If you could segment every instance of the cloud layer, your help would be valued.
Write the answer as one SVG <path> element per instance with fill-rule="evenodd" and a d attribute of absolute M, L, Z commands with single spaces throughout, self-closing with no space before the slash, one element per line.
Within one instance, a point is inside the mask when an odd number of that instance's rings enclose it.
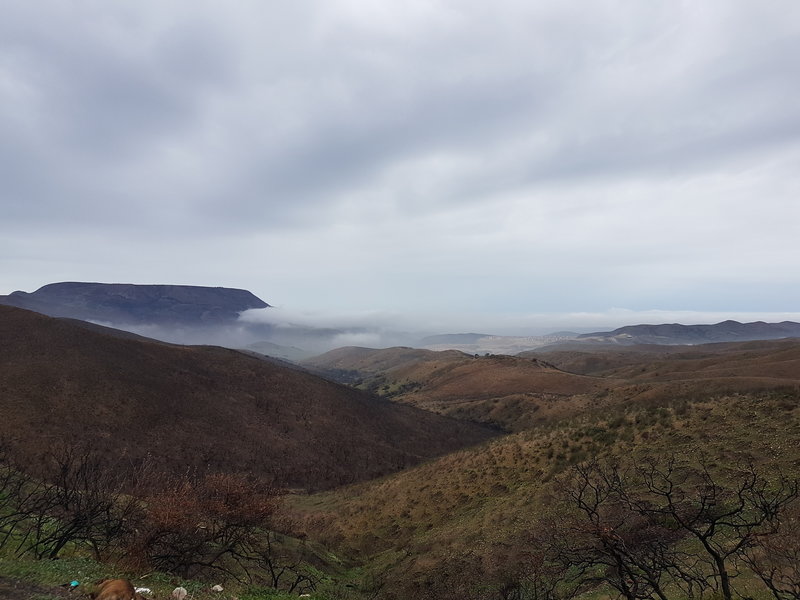
<path fill-rule="evenodd" d="M 0 293 L 68 279 L 246 287 L 272 304 L 301 309 L 505 315 L 603 313 L 614 307 L 633 310 L 781 313 L 797 310 L 800 171 L 800 4 L 787 0 L 757 4 L 741 1 L 678 2 L 593 0 L 579 6 L 561 2 L 407 2 L 402 5 L 351 0 L 229 3 L 144 1 L 133 3 L 43 1 L 5 6 L 0 27 Z"/>

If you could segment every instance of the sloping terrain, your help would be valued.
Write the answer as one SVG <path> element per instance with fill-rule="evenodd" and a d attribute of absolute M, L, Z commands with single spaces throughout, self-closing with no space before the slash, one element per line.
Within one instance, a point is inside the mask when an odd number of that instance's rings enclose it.
<path fill-rule="evenodd" d="M 473 356 L 454 351 L 437 352 L 407 348 L 372 349 L 360 348 L 342 348 L 303 362 L 332 379 L 372 391 L 392 400 L 468 421 L 484 423 L 509 431 L 521 431 L 579 414 L 586 410 L 607 409 L 630 402 L 660 402 L 665 400 L 780 389 L 793 389 L 800 385 L 800 342 L 788 339 L 686 346 L 649 345 L 612 348 L 605 346 L 594 351 L 533 351 L 514 356 Z"/>
<path fill-rule="evenodd" d="M 716 344 L 676 350 L 651 347 L 637 352 L 601 353 L 592 364 L 592 353 L 538 354 L 565 368 L 571 365 L 593 365 L 591 381 L 606 382 L 607 390 L 562 398 L 560 411 L 546 421 L 479 447 L 456 452 L 385 479 L 292 500 L 297 518 L 335 549 L 360 558 L 375 574 L 387 577 L 385 598 L 467 597 L 467 590 L 484 590 L 484 597 L 502 597 L 489 584 L 500 586 L 533 550 L 526 541 L 550 518 L 560 494 L 559 482 L 572 466 L 592 458 L 605 459 L 623 466 L 650 458 L 661 460 L 674 456 L 687 461 L 703 461 L 713 469 L 725 470 L 752 463 L 764 471 L 779 469 L 792 476 L 800 475 L 800 343 L 798 339 L 730 344 Z M 504 358 L 486 362 L 501 371 L 506 364 L 521 375 L 518 362 Z M 735 585 L 747 585 L 744 576 Z"/>
<path fill-rule="evenodd" d="M 784 339 L 706 344 L 694 346 L 669 346 L 647 345 L 589 351 L 534 351 L 522 353 L 520 357 L 535 358 L 549 362 L 565 370 L 586 375 L 641 380 L 664 381 L 679 379 L 717 378 L 742 378 L 750 376 L 768 380 L 797 382 L 800 377 L 800 345 L 797 339 Z"/>
<path fill-rule="evenodd" d="M 408 347 L 396 347 L 378 350 L 371 348 L 350 346 L 336 349 L 302 361 L 303 365 L 323 370 L 327 369 L 332 372 L 339 371 L 353 371 L 368 374 L 382 373 L 433 360 L 446 361 L 457 361 L 469 356 L 457 351 L 439 352 Z"/>
<path fill-rule="evenodd" d="M 558 491 L 556 482 L 572 465 L 590 458 L 609 458 L 622 465 L 635 458 L 677 456 L 705 456 L 710 462 L 731 465 L 750 461 L 796 473 L 800 452 L 795 440 L 800 433 L 800 402 L 797 395 L 759 394 L 713 397 L 696 402 L 664 404 L 660 406 L 633 406 L 609 414 L 587 413 L 577 422 L 568 420 L 544 429 L 527 431 L 503 437 L 482 448 L 455 453 L 384 479 L 320 494 L 293 498 L 295 514 L 317 537 L 342 552 L 359 557 L 389 581 L 387 598 L 423 597 L 426 586 L 436 587 L 449 577 L 469 582 L 468 586 L 487 585 L 493 576 L 491 569 L 514 571 L 514 562 L 503 558 L 512 555 L 523 556 L 531 550 L 525 541 L 549 515 Z"/>
<path fill-rule="evenodd" d="M 46 285 L 31 293 L 16 291 L 6 296 L 0 296 L 0 304 L 24 308 L 52 316 L 91 320 L 123 325 L 142 324 L 196 325 L 230 323 L 235 321 L 241 311 L 256 308 L 265 308 L 269 305 L 246 290 L 217 287 L 170 285 L 149 285 L 64 282 Z"/>
<path fill-rule="evenodd" d="M 393 348 L 378 350 L 362 348 L 343 348 L 306 360 L 303 364 L 313 367 L 330 377 L 368 389 L 396 401 L 465 420 L 490 424 L 511 431 L 519 431 L 575 411 L 575 403 L 584 405 L 595 395 L 603 392 L 609 385 L 608 381 L 565 372 L 535 358 L 522 358 L 499 355 L 475 356 L 455 351 L 438 352 L 406 348 Z"/>
<path fill-rule="evenodd" d="M 445 453 L 490 439 L 494 434 L 484 428 L 382 400 L 364 392 L 348 388 L 295 369 L 222 348 L 174 346 L 49 317 L 11 307 L 0 308 L 0 436 L 10 439 L 18 452 L 31 457 L 66 439 L 88 440 L 99 449 L 135 463 L 148 459 L 170 470 L 245 471 L 264 477 L 276 477 L 290 486 L 319 489 L 383 475 Z"/>

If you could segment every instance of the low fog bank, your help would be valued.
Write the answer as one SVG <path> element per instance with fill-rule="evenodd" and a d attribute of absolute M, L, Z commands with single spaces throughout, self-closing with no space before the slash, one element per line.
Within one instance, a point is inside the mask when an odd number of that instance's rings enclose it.
<path fill-rule="evenodd" d="M 326 313 L 310 311 L 294 311 L 276 307 L 265 309 L 251 309 L 240 314 L 238 324 L 255 329 L 269 330 L 269 336 L 266 341 L 282 345 L 297 347 L 316 354 L 345 346 L 358 346 L 374 348 L 383 348 L 395 346 L 413 346 L 433 330 L 420 328 L 407 318 L 397 315 L 375 311 L 360 313 Z"/>
<path fill-rule="evenodd" d="M 176 344 L 185 345 L 214 345 L 237 349 L 242 348 L 262 340 L 269 335 L 268 328 L 258 327 L 251 327 L 244 324 L 203 326 L 188 326 L 149 324 L 125 324 L 105 322 L 91 320 L 96 324 L 126 331 L 145 337 Z"/>
<path fill-rule="evenodd" d="M 430 332 L 405 332 L 391 329 L 388 325 L 390 320 L 362 316 L 330 315 L 311 318 L 276 309 L 269 308 L 245 311 L 235 323 L 223 325 L 200 325 L 196 326 L 149 324 L 132 324 L 92 321 L 99 325 L 118 329 L 165 342 L 186 345 L 215 345 L 236 349 L 246 349 L 289 360 L 298 360 L 345 346 L 361 346 L 375 348 L 382 348 L 394 346 L 412 346 Z"/>
<path fill-rule="evenodd" d="M 614 309 L 605 312 L 511 315 L 496 316 L 461 314 L 405 314 L 377 311 L 344 313 L 292 310 L 276 307 L 243 311 L 234 324 L 191 327 L 182 326 L 98 324 L 119 328 L 144 336 L 172 343 L 194 345 L 203 344 L 250 350 L 289 360 L 298 360 L 345 346 L 380 348 L 399 346 L 423 347 L 435 350 L 453 348 L 472 353 L 496 353 L 513 354 L 570 338 L 582 333 L 612 330 L 625 325 L 675 323 L 687 325 L 716 323 L 730 319 L 742 322 L 763 321 L 767 322 L 800 321 L 800 313 L 770 313 L 663 311 L 659 310 L 641 311 Z M 430 338 L 468 332 L 476 334 L 469 340 Z"/>
<path fill-rule="evenodd" d="M 649 323 L 713 324 L 730 319 L 745 322 L 762 320 L 767 322 L 800 321 L 800 313 L 716 312 L 612 309 L 604 312 L 558 313 L 538 313 L 515 315 L 396 313 L 381 311 L 341 313 L 293 310 L 277 307 L 254 309 L 241 313 L 238 323 L 256 327 L 269 327 L 269 342 L 296 347 L 318 354 L 341 346 L 360 346 L 374 348 L 397 346 L 425 347 L 436 350 L 454 348 L 469 352 L 482 352 L 514 353 L 536 348 L 584 333 L 612 330 L 622 326 Z M 457 341 L 431 342 L 425 338 L 449 334 L 461 334 L 470 332 L 486 336 L 472 344 Z"/>

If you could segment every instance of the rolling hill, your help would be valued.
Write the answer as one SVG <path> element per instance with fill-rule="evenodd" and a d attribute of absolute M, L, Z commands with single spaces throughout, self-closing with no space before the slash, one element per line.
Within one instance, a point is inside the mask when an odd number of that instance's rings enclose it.
<path fill-rule="evenodd" d="M 224 348 L 175 346 L 69 320 L 49 318 L 23 309 L 2 306 L 0 316 L 0 436 L 10 440 L 18 453 L 32 458 L 64 440 L 90 441 L 96 448 L 135 463 L 150 459 L 165 469 L 248 472 L 299 488 L 320 489 L 379 476 L 493 437 L 487 429 L 406 406 L 397 405 L 280 364 Z"/>
<path fill-rule="evenodd" d="M 383 479 L 291 500 L 298 522 L 312 528 L 317 538 L 343 553 L 360 558 L 375 577 L 386 579 L 383 598 L 413 598 L 501 597 L 502 586 L 525 569 L 533 551 L 529 539 L 551 519 L 562 498 L 560 485 L 572 466 L 595 458 L 624 466 L 640 461 L 677 457 L 681 461 L 702 461 L 715 472 L 727 472 L 747 463 L 797 476 L 800 472 L 800 340 L 781 340 L 706 345 L 689 348 L 643 348 L 616 352 L 540 353 L 538 357 L 566 369 L 577 366 L 593 374 L 585 378 L 608 386 L 598 392 L 564 396 L 550 418 L 479 447 L 462 450 Z M 520 377 L 526 373 L 519 362 L 503 357 L 492 363 L 494 369 L 512 368 Z M 756 584 L 742 576 L 736 584 L 744 595 Z M 353 353 L 353 366 L 369 364 L 363 350 Z M 526 375 L 532 392 L 536 390 L 537 374 Z M 494 381 L 513 381 L 513 377 L 497 374 Z M 606 597 L 595 589 L 582 597 Z M 341 352 L 337 365 L 346 366 Z M 399 370 L 406 372 L 413 367 L 405 364 Z"/>
<path fill-rule="evenodd" d="M 610 386 L 608 381 L 565 372 L 541 360 L 500 355 L 476 356 L 454 351 L 435 351 L 406 348 L 393 348 L 377 350 L 362 348 L 342 348 L 307 360 L 301 363 L 337 380 L 357 385 L 398 402 L 465 420 L 489 424 L 510 431 L 517 431 L 541 424 L 559 415 L 575 410 L 572 404 L 585 402 Z"/>
<path fill-rule="evenodd" d="M 341 348 L 307 360 L 303 364 L 332 379 L 374 392 L 391 400 L 468 421 L 488 424 L 510 432 L 522 431 L 591 409 L 611 409 L 634 398 L 641 402 L 786 388 L 800 387 L 800 347 L 797 340 L 787 339 L 687 346 L 661 346 L 655 345 L 586 347 L 582 350 L 529 351 L 516 356 L 493 355 L 476 356 L 450 350 L 439 352 L 409 348 L 370 349 L 364 348 Z"/>

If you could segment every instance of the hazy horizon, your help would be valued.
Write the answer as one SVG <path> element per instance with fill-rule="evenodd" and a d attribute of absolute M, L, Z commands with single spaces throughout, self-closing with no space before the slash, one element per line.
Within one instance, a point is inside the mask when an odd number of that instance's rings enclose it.
<path fill-rule="evenodd" d="M 635 310 L 615 308 L 600 312 L 494 314 L 420 311 L 350 310 L 324 310 L 316 306 L 298 307 L 276 306 L 266 297 L 254 290 L 248 290 L 271 306 L 265 309 L 252 309 L 242 312 L 237 323 L 221 328 L 213 333 L 192 331 L 192 327 L 163 327 L 156 324 L 141 324 L 124 328 L 144 336 L 182 343 L 218 343 L 231 346 L 244 345 L 263 340 L 250 326 L 268 324 L 276 327 L 289 340 L 293 332 L 305 329 L 331 330 L 331 341 L 317 345 L 327 349 L 343 346 L 385 347 L 395 345 L 415 345 L 423 337 L 444 334 L 474 333 L 501 336 L 535 337 L 564 332 L 583 333 L 606 331 L 629 325 L 678 323 L 685 325 L 714 324 L 728 320 L 745 323 L 759 321 L 774 323 L 785 321 L 800 322 L 800 312 L 689 311 Z M 94 321 L 101 325 L 116 327 L 120 324 Z M 156 285 L 181 285 L 170 282 L 160 282 Z M 91 282 L 96 283 L 128 283 L 124 282 Z M 32 292 L 36 289 L 19 291 Z"/>

